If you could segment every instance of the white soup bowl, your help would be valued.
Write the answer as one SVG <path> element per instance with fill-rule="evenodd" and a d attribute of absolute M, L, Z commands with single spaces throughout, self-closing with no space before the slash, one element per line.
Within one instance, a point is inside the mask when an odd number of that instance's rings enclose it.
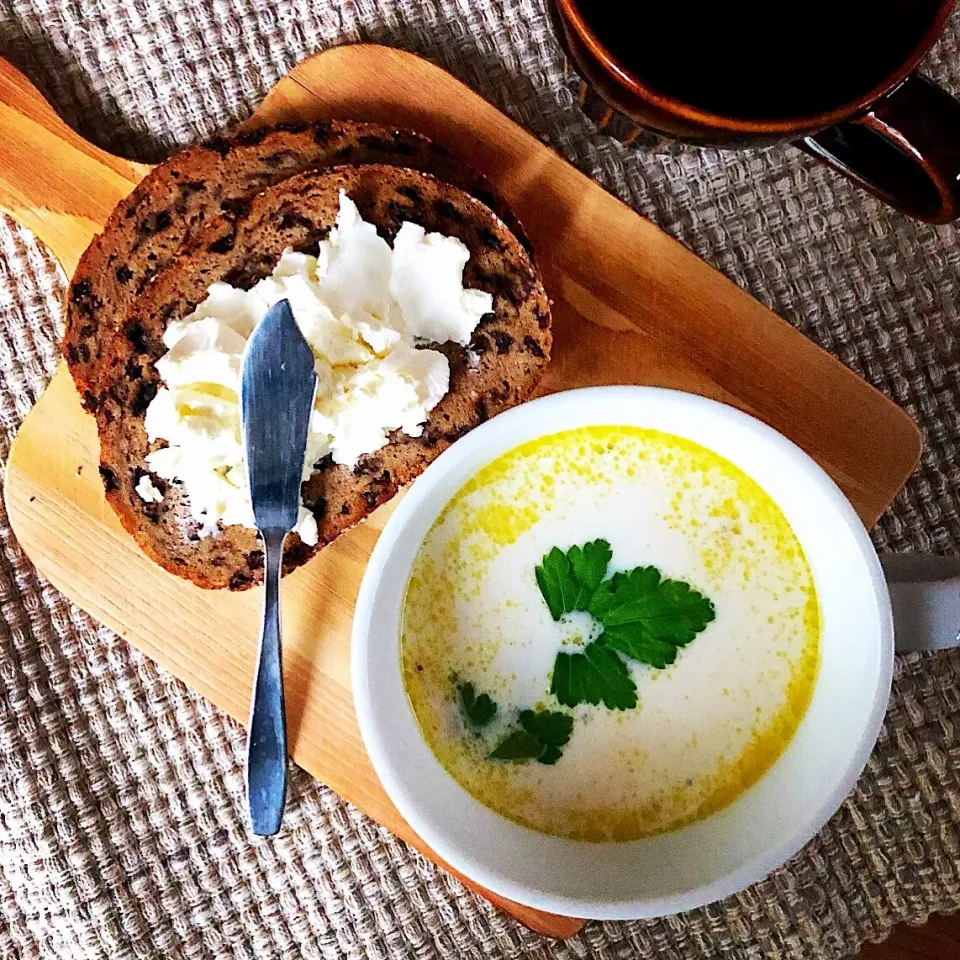
<path fill-rule="evenodd" d="M 889 693 L 893 658 L 893 626 L 887 587 L 871 542 L 852 506 L 828 475 L 802 450 L 766 425 L 728 406 L 690 394 L 653 388 L 625 386 L 576 390 L 529 402 L 485 423 L 443 453 L 413 485 L 388 522 L 369 561 L 357 602 L 352 639 L 353 693 L 362 736 L 375 769 L 392 801 L 416 832 L 448 863 L 482 886 L 522 904 L 560 914 L 599 919 L 648 918 L 693 908 L 729 895 L 757 881 L 791 857 L 818 832 L 854 786 L 880 731 Z M 782 509 L 811 565 L 822 616 L 821 663 L 810 706 L 792 741 L 768 772 L 727 808 L 682 829 L 633 842 L 592 843 L 544 835 L 506 819 L 480 804 L 441 767 L 422 735 L 405 690 L 401 662 L 401 617 L 408 578 L 420 544 L 444 506 L 466 481 L 495 458 L 529 440 L 570 429 L 596 425 L 623 425 L 655 429 L 687 438 L 725 457 L 755 480 Z"/>

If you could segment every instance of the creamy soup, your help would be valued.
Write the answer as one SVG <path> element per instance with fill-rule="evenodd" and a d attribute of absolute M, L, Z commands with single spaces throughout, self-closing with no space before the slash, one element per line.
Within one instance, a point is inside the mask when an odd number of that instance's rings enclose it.
<path fill-rule="evenodd" d="M 596 841 L 637 839 L 678 828 L 727 806 L 769 768 L 790 742 L 809 704 L 818 669 L 820 620 L 812 575 L 800 545 L 780 510 L 758 485 L 730 462 L 693 442 L 661 432 L 629 427 L 589 427 L 542 438 L 509 451 L 482 470 L 454 495 L 420 546 L 406 590 L 401 644 L 406 689 L 423 734 L 440 763 L 475 799 L 512 820 L 548 834 Z M 540 565 L 549 581 L 549 553 L 594 543 L 594 572 L 612 592 L 625 573 L 645 579 L 654 607 L 644 598 L 619 612 L 640 621 L 618 628 L 615 614 L 594 615 L 589 609 L 552 610 L 536 572 Z M 611 671 L 595 680 L 606 699 L 591 704 L 566 668 L 576 659 L 586 670 L 588 649 L 613 662 L 617 695 L 605 688 Z M 694 623 L 686 642 L 647 641 L 675 615 Z M 643 660 L 647 650 L 670 650 L 674 662 L 661 666 Z M 548 718 L 553 732 L 541 743 L 532 714 Z M 572 604 L 569 588 L 553 592 L 553 604 Z"/>

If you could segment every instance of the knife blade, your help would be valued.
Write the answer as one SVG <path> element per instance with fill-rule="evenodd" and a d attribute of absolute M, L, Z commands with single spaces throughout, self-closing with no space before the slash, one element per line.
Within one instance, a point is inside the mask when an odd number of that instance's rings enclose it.
<path fill-rule="evenodd" d="M 298 520 L 300 489 L 308 428 L 316 386 L 313 354 L 297 325 L 288 301 L 283 299 L 270 308 L 249 339 L 243 357 L 241 375 L 241 423 L 253 513 L 264 546 L 264 594 L 263 619 L 249 724 L 246 778 L 249 814 L 254 834 L 269 837 L 279 830 L 286 796 L 287 752 L 282 674 L 279 590 L 284 540 Z"/>

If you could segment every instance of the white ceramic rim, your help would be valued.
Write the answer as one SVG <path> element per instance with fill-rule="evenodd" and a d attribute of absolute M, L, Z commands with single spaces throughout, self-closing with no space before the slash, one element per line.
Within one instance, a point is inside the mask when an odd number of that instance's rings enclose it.
<path fill-rule="evenodd" d="M 697 395 L 669 389 L 638 386 L 608 386 L 565 391 L 525 403 L 481 425 L 438 457 L 412 486 L 386 524 L 369 559 L 356 603 L 351 642 L 351 681 L 359 728 L 372 765 L 389 797 L 412 829 L 450 866 L 488 890 L 521 904 L 560 915 L 602 920 L 645 919 L 677 913 L 720 900 L 758 882 L 799 852 L 822 828 L 853 789 L 871 753 L 882 726 L 892 681 L 894 646 L 893 619 L 885 577 L 868 534 L 850 502 L 829 475 L 797 445 L 762 422 L 730 406 Z M 877 685 L 870 713 L 848 765 L 816 809 L 798 823 L 791 838 L 742 864 L 715 881 L 678 895 L 660 898 L 612 902 L 565 896 L 519 884 L 508 875 L 474 861 L 425 819 L 398 776 L 376 724 L 368 686 L 368 644 L 376 589 L 383 571 L 404 536 L 407 525 L 455 463 L 486 443 L 491 432 L 508 433 L 512 421 L 538 412 L 546 415 L 569 403 L 605 401 L 609 407 L 624 399 L 634 403 L 644 396 L 679 403 L 748 427 L 815 483 L 855 542 L 869 575 L 873 595 L 869 600 L 878 617 L 880 646 Z M 617 425 L 616 417 L 597 418 L 596 425 Z M 552 434 L 565 428 L 551 425 L 539 435 Z M 506 444 L 504 452 L 517 444 Z M 444 507 L 440 502 L 434 516 Z"/>

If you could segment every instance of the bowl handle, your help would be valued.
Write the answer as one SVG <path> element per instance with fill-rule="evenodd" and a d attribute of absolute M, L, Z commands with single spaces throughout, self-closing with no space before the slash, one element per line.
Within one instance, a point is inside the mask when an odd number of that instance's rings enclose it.
<path fill-rule="evenodd" d="M 896 649 L 898 653 L 944 649 L 960 646 L 960 558 L 920 554 L 907 553 L 888 555 L 880 559 L 888 582 L 894 616 Z"/>

